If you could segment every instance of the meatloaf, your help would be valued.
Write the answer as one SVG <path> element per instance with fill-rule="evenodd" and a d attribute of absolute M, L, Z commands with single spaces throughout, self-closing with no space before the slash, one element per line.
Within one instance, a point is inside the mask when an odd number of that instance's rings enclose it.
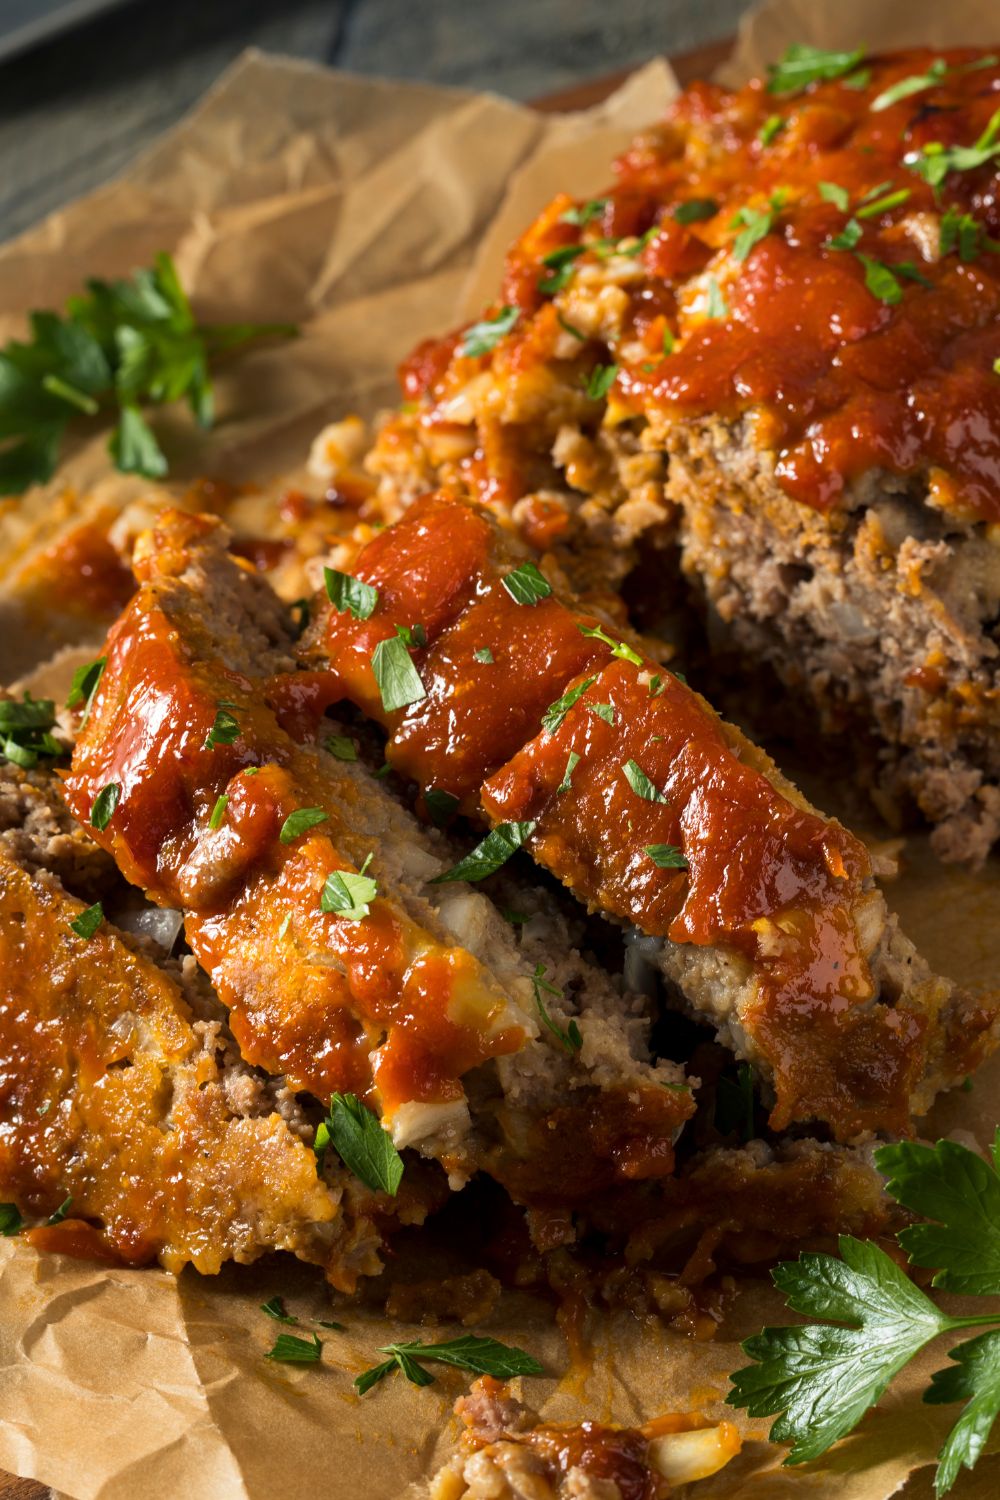
<path fill-rule="evenodd" d="M 1000 257 L 1000 58 L 964 50 L 793 57 L 734 93 L 710 84 L 693 85 L 619 159 L 611 188 L 584 202 L 558 195 L 509 251 L 502 287 L 480 322 L 420 346 L 400 370 L 407 404 L 383 424 L 372 458 L 382 516 L 394 517 L 416 495 L 441 486 L 491 505 L 542 552 L 555 549 L 583 592 L 623 579 L 639 558 L 663 601 L 676 597 L 679 564 L 721 636 L 745 661 L 774 669 L 812 722 L 874 748 L 865 760 L 882 811 L 919 810 L 932 824 L 940 856 L 980 863 L 1000 832 L 1000 552 Z"/>

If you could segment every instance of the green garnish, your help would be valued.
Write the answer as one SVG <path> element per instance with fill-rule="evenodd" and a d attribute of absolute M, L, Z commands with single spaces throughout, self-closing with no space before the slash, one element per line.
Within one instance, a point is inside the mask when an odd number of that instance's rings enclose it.
<path fill-rule="evenodd" d="M 426 630 L 422 624 L 416 623 L 411 626 L 396 624 L 395 629 L 397 635 L 408 648 L 424 648 L 427 644 Z"/>
<path fill-rule="evenodd" d="M 80 413 L 90 417 L 101 411 L 117 412 L 118 422 L 109 439 L 109 449 L 118 469 L 159 479 L 167 472 L 167 460 L 139 408 L 141 403 L 161 404 L 186 399 L 200 425 L 212 426 L 213 408 L 209 366 L 215 358 L 258 336 L 290 336 L 297 331 L 290 325 L 197 325 L 170 256 L 160 253 L 151 269 L 138 270 L 128 281 L 88 281 L 86 294 L 70 298 L 65 315 L 40 310 L 31 315 L 31 342 L 10 341 L 0 352 L 0 430 L 6 443 L 0 451 L 0 494 L 17 494 L 52 477 L 65 430 Z"/>
<path fill-rule="evenodd" d="M 279 835 L 280 842 L 287 845 L 315 826 L 329 818 L 327 812 L 321 808 L 303 808 L 292 812 L 284 820 Z"/>
<path fill-rule="evenodd" d="M 482 647 L 473 652 L 475 661 L 485 664 L 494 664 L 494 658 L 490 647 Z"/>
<path fill-rule="evenodd" d="M 557 795 L 562 795 L 570 789 L 573 773 L 581 758 L 580 754 L 571 750 L 569 754 L 562 780 L 556 790 Z"/>
<path fill-rule="evenodd" d="M 513 909 L 507 908 L 501 908 L 501 914 L 504 919 L 513 926 L 523 925 L 529 921 L 530 917 Z"/>
<path fill-rule="evenodd" d="M 855 218 L 850 218 L 839 233 L 831 238 L 826 242 L 829 248 L 840 251 L 848 251 L 853 250 L 863 236 L 863 230 L 861 225 Z"/>
<path fill-rule="evenodd" d="M 757 140 L 765 148 L 770 145 L 785 126 L 784 118 L 777 114 L 771 114 L 764 122 L 758 134 Z"/>
<path fill-rule="evenodd" d="M 286 1312 L 283 1297 L 275 1296 L 260 1306 L 260 1310 L 270 1318 L 280 1323 L 290 1325 L 296 1325 L 298 1320 Z"/>
<path fill-rule="evenodd" d="M 492 352 L 503 338 L 514 328 L 520 315 L 520 309 L 514 306 L 504 306 L 494 317 L 488 318 L 473 325 L 467 330 L 458 350 L 459 354 L 468 357 L 478 357 Z"/>
<path fill-rule="evenodd" d="M 324 579 L 327 596 L 336 609 L 341 612 L 348 611 L 355 619 L 364 620 L 370 618 L 378 604 L 379 594 L 376 588 L 353 576 L 324 566 Z"/>
<path fill-rule="evenodd" d="M 336 870 L 327 875 L 321 894 L 320 906 L 323 913 L 339 915 L 346 920 L 361 921 L 370 914 L 370 902 L 377 897 L 377 881 L 366 874 L 374 854 L 369 853 L 359 871 Z"/>
<path fill-rule="evenodd" d="M 497 824 L 490 832 L 473 850 L 449 870 L 435 877 L 431 883 L 442 883 L 460 880 L 474 882 L 486 878 L 502 866 L 530 837 L 536 827 L 535 820 Z"/>
<path fill-rule="evenodd" d="M 282 941 L 285 937 L 288 931 L 291 921 L 292 913 L 287 911 L 280 924 L 277 933 L 277 940 Z"/>
<path fill-rule="evenodd" d="M 440 788 L 428 788 L 424 794 L 424 801 L 432 821 L 436 826 L 440 827 L 447 823 L 459 806 L 459 798 L 445 790 Z"/>
<path fill-rule="evenodd" d="M 337 759 L 347 762 L 356 762 L 358 758 L 356 746 L 350 738 L 340 735 L 329 735 L 323 741 L 323 747 Z"/>
<path fill-rule="evenodd" d="M 668 356 L 674 352 L 675 345 L 676 341 L 674 332 L 666 323 L 663 330 L 662 347 L 664 356 Z"/>
<path fill-rule="evenodd" d="M 215 803 L 209 819 L 209 828 L 216 831 L 222 824 L 226 809 L 230 800 L 228 794 L 221 794 Z"/>
<path fill-rule="evenodd" d="M 532 979 L 536 1006 L 542 1023 L 568 1053 L 572 1055 L 582 1049 L 583 1041 L 575 1018 L 570 1020 L 565 1031 L 552 1019 L 542 997 L 542 990 L 561 999 L 564 992 L 544 979 L 545 966 L 539 963 L 535 968 Z"/>
<path fill-rule="evenodd" d="M 542 263 L 553 271 L 553 275 L 539 279 L 537 285 L 539 290 L 546 294 L 553 294 L 563 288 L 572 277 L 574 269 L 573 262 L 585 252 L 586 247 L 578 244 L 556 248 L 542 256 Z"/>
<path fill-rule="evenodd" d="M 84 703 L 84 711 L 81 721 L 81 729 L 85 726 L 89 717 L 94 698 L 106 665 L 106 657 L 100 657 L 94 661 L 80 666 L 74 671 L 69 694 L 64 705 L 68 709 L 73 709 Z"/>
<path fill-rule="evenodd" d="M 553 593 L 551 587 L 535 564 L 527 560 L 501 579 L 504 588 L 517 604 L 533 607 Z"/>
<path fill-rule="evenodd" d="M 413 1384 L 424 1386 L 433 1382 L 433 1377 L 422 1367 L 425 1361 L 442 1363 L 478 1374 L 491 1375 L 501 1380 L 507 1380 L 519 1375 L 538 1375 L 544 1372 L 538 1361 L 521 1349 L 503 1344 L 491 1338 L 467 1334 L 448 1341 L 435 1344 L 416 1343 L 383 1345 L 377 1352 L 388 1354 L 388 1358 L 357 1377 L 353 1383 L 359 1395 L 363 1395 L 387 1375 L 398 1368 Z"/>
<path fill-rule="evenodd" d="M 299 640 L 309 626 L 311 619 L 311 601 L 304 596 L 288 604 L 288 609 L 292 619 L 292 627 L 294 639 Z"/>
<path fill-rule="evenodd" d="M 819 194 L 822 199 L 833 204 L 842 212 L 848 212 L 850 196 L 847 190 L 839 184 L 827 181 L 820 181 L 818 185 Z"/>
<path fill-rule="evenodd" d="M 575 339 L 581 342 L 587 342 L 588 336 L 567 320 L 562 313 L 557 311 L 557 320 L 562 328 Z"/>
<path fill-rule="evenodd" d="M 635 794 L 644 800 L 656 803 L 666 803 L 667 799 L 663 793 L 658 790 L 646 774 L 634 759 L 631 759 L 622 766 L 622 771 L 631 788 Z"/>
<path fill-rule="evenodd" d="M 426 698 L 426 690 L 412 661 L 404 640 L 397 634 L 392 637 L 378 642 L 372 656 L 372 668 L 379 688 L 383 709 L 387 712 L 392 712 Z"/>
<path fill-rule="evenodd" d="M 265 1358 L 278 1362 L 304 1364 L 315 1364 L 321 1361 L 322 1344 L 317 1334 L 312 1335 L 311 1341 L 295 1335 L 281 1333 L 277 1337 L 271 1350 L 266 1353 Z"/>
<path fill-rule="evenodd" d="M 657 867 L 683 870 L 689 867 L 688 861 L 678 847 L 668 843 L 645 846 L 644 852 Z"/>
<path fill-rule="evenodd" d="M 70 1194 L 46 1220 L 46 1226 L 54 1226 L 64 1221 L 68 1215 L 72 1207 L 73 1199 Z"/>
<path fill-rule="evenodd" d="M 24 1226 L 25 1222 L 18 1209 L 13 1203 L 0 1203 L 0 1236 L 9 1237 L 16 1237 Z"/>
<path fill-rule="evenodd" d="M 844 1235 L 839 1240 L 840 1257 L 807 1252 L 771 1273 L 794 1311 L 810 1317 L 836 1321 L 765 1329 L 742 1346 L 755 1363 L 735 1373 L 728 1404 L 744 1407 L 756 1418 L 780 1414 L 770 1430 L 771 1440 L 793 1442 L 786 1465 L 812 1461 L 855 1427 L 865 1412 L 879 1400 L 896 1374 L 938 1334 L 1000 1322 L 1000 1314 L 991 1309 L 974 1316 L 952 1317 L 940 1310 L 875 1243 Z M 932 1285 L 965 1296 L 994 1296 L 1000 1291 L 1000 1130 L 988 1161 L 954 1141 L 942 1140 L 932 1147 L 908 1142 L 881 1147 L 874 1156 L 889 1195 L 909 1211 L 933 1222 L 911 1224 L 896 1236 L 911 1264 L 936 1268 Z M 961 1342 L 947 1355 L 954 1364 L 933 1374 L 923 1399 L 930 1404 L 967 1402 L 940 1451 L 934 1490 L 939 1497 L 950 1491 L 962 1466 L 974 1468 L 1000 1409 L 1000 1329 Z"/>
<path fill-rule="evenodd" d="M 25 691 L 22 701 L 0 698 L 0 757 L 23 769 L 32 770 L 42 757 L 55 758 L 64 754 L 64 749 L 51 733 L 55 723 L 54 701 L 50 699 L 34 699 Z"/>
<path fill-rule="evenodd" d="M 861 252 L 855 252 L 865 271 L 865 286 L 879 300 L 888 305 L 897 305 L 902 298 L 902 288 L 896 276 L 888 266 Z"/>
<path fill-rule="evenodd" d="M 733 257 L 739 262 L 746 260 L 753 248 L 773 229 L 778 215 L 786 200 L 786 194 L 779 190 L 772 195 L 767 209 L 755 209 L 745 207 L 738 211 L 730 222 L 730 228 L 744 226 L 734 241 L 732 248 Z"/>
<path fill-rule="evenodd" d="M 941 142 L 930 142 L 919 151 L 906 155 L 903 163 L 936 190 L 949 173 L 973 170 L 991 161 L 1000 154 L 1000 107 L 992 115 L 983 132 L 973 145 L 945 147 Z"/>
<path fill-rule="evenodd" d="M 335 1093 L 332 1097 L 327 1118 L 317 1128 L 313 1149 L 320 1155 L 331 1144 L 351 1173 L 373 1191 L 396 1195 L 404 1172 L 403 1160 L 377 1115 L 352 1094 Z"/>
<path fill-rule="evenodd" d="M 102 902 L 98 901 L 85 909 L 74 919 L 69 924 L 72 931 L 86 942 L 92 939 L 104 918 Z"/>
<path fill-rule="evenodd" d="M 583 382 L 586 395 L 591 400 L 598 401 L 603 399 L 607 396 L 617 377 L 620 367 L 616 364 L 605 365 L 597 364 Z"/>
<path fill-rule="evenodd" d="M 91 810 L 91 825 L 101 832 L 106 828 L 119 803 L 121 792 L 120 784 L 112 782 L 103 787 L 94 800 Z"/>
<path fill-rule="evenodd" d="M 1000 249 L 998 243 L 987 236 L 982 225 L 969 213 L 960 213 L 956 208 L 948 208 L 941 219 L 940 228 L 939 253 L 942 257 L 957 249 L 961 262 L 968 263 L 974 261 L 984 248 L 993 251 Z"/>
<path fill-rule="evenodd" d="M 712 274 L 708 279 L 708 295 L 706 307 L 706 316 L 715 319 L 728 318 L 730 310 L 716 277 Z"/>
<path fill-rule="evenodd" d="M 223 701 L 218 706 L 214 721 L 203 745 L 203 749 L 212 750 L 218 745 L 231 745 L 239 737 L 240 729 L 238 721 L 230 711 L 236 705 L 228 701 Z"/>
<path fill-rule="evenodd" d="M 694 222 L 703 221 L 715 216 L 719 210 L 719 204 L 713 198 L 695 198 L 676 203 L 672 209 L 672 215 L 677 223 L 684 225 Z"/>
<path fill-rule="evenodd" d="M 861 219 L 874 217 L 905 202 L 911 195 L 911 189 L 902 188 L 883 195 L 872 200 L 864 201 L 863 206 L 859 206 L 855 211 L 856 219 Z"/>
<path fill-rule="evenodd" d="M 616 655 L 621 661 L 631 661 L 632 666 L 642 666 L 642 657 L 624 640 L 616 640 L 598 625 L 577 625 L 576 629 L 590 640 L 603 640 L 604 645 L 612 647 L 612 655 Z"/>
<path fill-rule="evenodd" d="M 597 680 L 596 675 L 587 678 L 569 690 L 546 710 L 541 720 L 542 726 L 551 737 L 555 735 L 569 711 L 579 700 L 582 696 Z"/>
<path fill-rule="evenodd" d="M 860 48 L 850 52 L 827 51 L 804 44 L 791 45 L 778 63 L 770 65 L 767 89 L 770 94 L 784 94 L 798 92 L 815 82 L 834 80 L 854 71 L 863 60 L 866 49 Z"/>
<path fill-rule="evenodd" d="M 879 112 L 902 100 L 939 84 L 948 76 L 992 66 L 1000 60 L 996 55 L 990 55 L 950 70 L 942 57 L 935 59 L 924 74 L 910 75 L 887 88 L 872 101 L 870 107 L 873 112 Z"/>
<path fill-rule="evenodd" d="M 719 1132 L 726 1135 L 737 1131 L 743 1144 L 754 1138 L 754 1090 L 752 1068 L 744 1061 L 737 1066 L 737 1078 L 735 1082 L 725 1076 L 719 1079 L 716 1096 L 714 1123 Z"/>
<path fill-rule="evenodd" d="M 614 705 L 610 702 L 593 704 L 587 706 L 587 711 L 591 713 L 609 725 L 614 726 L 615 722 L 615 710 Z"/>
<path fill-rule="evenodd" d="M 573 207 L 563 212 L 559 221 L 583 227 L 601 215 L 607 206 L 610 200 L 604 198 L 587 200 L 583 205 Z"/>

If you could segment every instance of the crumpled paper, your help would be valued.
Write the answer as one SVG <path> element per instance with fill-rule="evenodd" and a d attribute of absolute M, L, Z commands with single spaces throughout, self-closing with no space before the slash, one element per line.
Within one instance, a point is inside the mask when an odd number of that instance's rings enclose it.
<path fill-rule="evenodd" d="M 505 246 L 555 190 L 598 191 L 631 131 L 659 115 L 674 86 L 664 63 L 649 64 L 594 112 L 553 118 L 490 96 L 354 78 L 248 53 L 188 118 L 121 178 L 0 250 L 0 338 L 19 330 L 30 307 L 59 305 L 89 275 L 120 275 L 169 248 L 202 318 L 298 320 L 303 332 L 297 342 L 253 349 L 220 376 L 218 428 L 207 435 L 173 412 L 156 418 L 175 475 L 267 479 L 299 463 L 317 427 L 350 409 L 367 414 L 394 398 L 393 367 L 418 338 L 461 321 L 492 295 Z M 277 1330 L 258 1305 L 277 1293 L 300 1318 L 330 1317 L 329 1295 L 312 1272 L 289 1261 L 226 1269 L 216 1278 L 100 1268 L 0 1240 L 0 1468 L 39 1479 L 76 1500 L 171 1500 L 182 1494 L 241 1500 L 365 1495 L 366 1500 L 415 1500 L 454 1440 L 450 1406 L 468 1379 L 443 1369 L 433 1387 L 418 1390 L 397 1377 L 358 1399 L 350 1383 L 389 1339 L 436 1336 L 350 1304 L 334 1312 L 347 1331 L 325 1331 L 322 1367 L 275 1366 L 263 1358 Z M 548 1304 L 524 1294 L 508 1294 L 482 1331 L 530 1349 L 545 1363 L 547 1378 L 525 1382 L 526 1395 L 550 1419 L 643 1420 L 667 1408 L 694 1408 L 720 1418 L 730 1371 L 744 1362 L 738 1340 L 782 1316 L 781 1300 L 763 1280 L 745 1281 L 713 1343 L 694 1343 L 623 1314 L 594 1320 L 588 1359 L 572 1362 Z M 930 1500 L 930 1464 L 955 1411 L 921 1405 L 919 1392 L 946 1355 L 938 1348 L 897 1381 L 878 1412 L 818 1464 L 784 1471 L 762 1425 L 736 1415 L 748 1439 L 740 1458 L 697 1490 L 704 1500 L 879 1500 L 894 1495 Z M 745 21 L 726 79 L 735 82 L 795 41 L 891 46 L 899 40 L 990 41 L 991 9 L 971 1 L 888 0 L 880 6 L 773 0 Z M 967 983 L 994 984 L 1000 964 L 1000 861 L 978 876 L 942 869 L 914 839 L 889 897 L 934 964 Z M 973 1091 L 941 1102 L 927 1134 L 964 1129 L 985 1140 L 998 1115 L 1000 1059 L 978 1075 Z M 47 492 L 29 501 L 35 515 L 57 497 L 66 506 L 108 468 L 102 437 L 78 445 Z M 1000 1488 L 1000 1463 L 988 1458 L 955 1486 L 958 1500 L 994 1496 Z M 0 503 L 0 551 L 17 535 L 19 506 Z"/>

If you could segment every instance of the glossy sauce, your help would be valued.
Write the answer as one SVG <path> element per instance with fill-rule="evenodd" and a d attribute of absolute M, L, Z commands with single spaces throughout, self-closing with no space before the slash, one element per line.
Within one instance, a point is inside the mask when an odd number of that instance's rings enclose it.
<path fill-rule="evenodd" d="M 422 420 L 438 423 L 437 407 L 490 362 L 502 380 L 527 366 L 551 362 L 558 330 L 537 281 L 549 274 L 541 256 L 564 245 L 650 235 L 636 261 L 644 275 L 626 286 L 629 302 L 622 344 L 600 354 L 621 366 L 614 397 L 668 435 L 671 422 L 717 414 L 730 419 L 753 413 L 753 441 L 776 456 L 776 477 L 789 496 L 822 511 L 838 505 L 852 481 L 874 468 L 929 480 L 932 502 L 971 518 L 1000 519 L 1000 378 L 992 367 L 1000 352 L 1000 255 L 985 247 L 970 260 L 938 252 L 939 219 L 946 210 L 972 214 L 986 236 L 1000 237 L 997 159 L 947 175 L 936 193 L 907 161 L 930 144 L 970 146 L 980 137 L 1000 103 L 1000 63 L 972 67 L 986 55 L 963 49 L 903 53 L 865 60 L 871 80 L 861 88 L 837 78 L 792 95 L 772 95 L 758 79 L 736 93 L 702 82 L 685 91 L 668 111 L 663 125 L 643 134 L 620 159 L 602 212 L 583 229 L 561 220 L 569 198 L 550 206 L 510 252 L 502 300 L 522 308 L 521 321 L 493 355 L 470 359 L 456 355 L 456 336 L 422 346 L 402 370 L 406 393 L 424 398 Z M 863 233 L 853 249 L 890 268 L 911 265 L 927 285 L 898 273 L 901 299 L 892 306 L 868 289 L 858 254 L 829 245 L 855 215 Z M 482 500 L 515 500 L 524 488 L 521 475 L 489 466 L 485 430 L 468 474 Z M 733 218 L 743 210 L 766 211 L 773 193 L 786 196 L 769 230 L 739 263 L 728 254 L 741 227 Z M 941 82 L 875 112 L 871 104 L 887 87 L 927 70 L 941 58 L 951 70 Z M 685 226 L 673 218 L 674 204 L 695 198 L 715 200 L 717 212 Z M 707 284 L 691 282 L 702 273 L 716 274 L 725 310 L 707 316 Z M 865 202 L 905 188 L 907 200 L 866 217 Z M 831 182 L 849 195 L 847 209 L 822 197 L 819 184 Z M 765 143 L 760 132 L 774 115 L 781 128 Z M 678 341 L 665 357 L 664 329 Z M 575 265 L 599 263 L 592 248 Z"/>
<path fill-rule="evenodd" d="M 473 802 L 478 773 L 481 808 L 492 823 L 534 821 L 529 852 L 585 901 L 646 932 L 681 944 L 716 945 L 745 959 L 753 994 L 741 1023 L 773 1068 L 777 1099 L 770 1123 L 780 1129 L 795 1119 L 823 1118 L 844 1138 L 866 1128 L 907 1129 L 909 1093 L 925 1065 L 921 1018 L 871 1003 L 874 988 L 851 913 L 871 875 L 868 857 L 859 842 L 838 824 L 795 805 L 734 751 L 733 738 L 698 695 L 653 661 L 634 666 L 579 633 L 591 619 L 551 597 L 535 607 L 515 604 L 499 580 L 510 567 L 499 533 L 480 511 L 433 497 L 420 501 L 359 555 L 354 571 L 380 590 L 379 606 L 365 623 L 332 608 L 318 630 L 333 671 L 352 699 L 389 729 L 388 760 L 425 785 L 445 787 Z M 419 621 L 430 565 L 443 577 L 447 607 L 430 614 L 427 647 L 413 654 L 428 698 L 387 715 L 365 658 L 375 637 L 391 633 L 395 623 Z M 552 734 L 540 730 L 541 708 L 595 676 Z M 500 660 L 513 622 L 517 671 L 469 662 L 473 646 L 487 640 Z M 645 851 L 655 845 L 673 845 L 686 859 L 687 869 L 660 868 Z M 663 798 L 652 802 L 637 794 L 624 771 L 633 761 Z M 569 644 L 575 631 L 584 658 L 576 660 Z M 563 791 L 571 751 L 579 758 Z"/>

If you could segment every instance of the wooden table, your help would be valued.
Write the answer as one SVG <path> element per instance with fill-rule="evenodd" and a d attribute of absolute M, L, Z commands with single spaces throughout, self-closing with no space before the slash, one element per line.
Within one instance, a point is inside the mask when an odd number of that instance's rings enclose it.
<path fill-rule="evenodd" d="M 614 90 L 628 75 L 630 70 L 626 69 L 533 101 L 536 107 L 546 112 L 556 112 L 583 109 L 598 103 Z M 733 44 L 728 38 L 671 58 L 671 63 L 680 82 L 684 84 L 709 74 L 727 58 Z M 0 1472 L 0 1500 L 48 1500 L 51 1493 L 47 1488 L 31 1480 L 22 1479 Z"/>

